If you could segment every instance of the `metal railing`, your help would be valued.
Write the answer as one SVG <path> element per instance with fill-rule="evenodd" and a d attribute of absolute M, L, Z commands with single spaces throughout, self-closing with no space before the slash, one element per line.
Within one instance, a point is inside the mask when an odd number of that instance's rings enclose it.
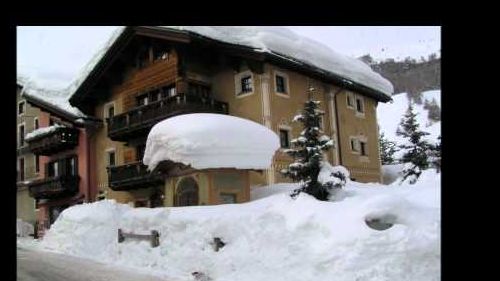
<path fill-rule="evenodd" d="M 138 162 L 128 163 L 123 165 L 115 166 L 111 166 L 107 167 L 108 173 L 108 180 L 110 188 L 115 190 L 119 190 L 123 188 L 132 187 L 138 184 L 143 184 L 143 186 L 147 186 L 149 184 L 157 183 L 162 181 L 162 177 L 157 174 L 153 174 L 147 170 L 147 166 L 143 165 L 142 161 L 136 161 Z"/>

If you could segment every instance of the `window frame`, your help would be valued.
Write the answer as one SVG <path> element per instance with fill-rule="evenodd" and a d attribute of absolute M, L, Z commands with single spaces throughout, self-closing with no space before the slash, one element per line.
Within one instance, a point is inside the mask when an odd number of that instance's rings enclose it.
<path fill-rule="evenodd" d="M 280 140 L 280 149 L 282 150 L 286 149 L 290 149 L 291 147 L 291 127 L 282 125 L 281 125 L 279 126 L 278 127 L 278 135 Z M 282 144 L 281 131 L 286 131 L 287 135 L 288 145 L 288 147 L 283 147 L 281 146 Z"/>
<path fill-rule="evenodd" d="M 346 102 L 347 108 L 354 109 L 355 109 L 355 101 L 354 94 L 350 92 L 347 92 L 346 97 Z M 349 101 L 352 101 L 352 104 L 349 104 Z"/>
<path fill-rule="evenodd" d="M 19 148 L 21 148 L 25 146 L 27 144 L 25 144 L 26 126 L 25 122 L 24 121 L 20 123 L 19 123 L 17 127 L 18 127 L 17 134 L 18 139 L 17 146 Z M 21 126 L 23 129 L 23 134 L 21 134 L 21 129 L 20 131 Z"/>
<path fill-rule="evenodd" d="M 356 137 L 350 136 L 349 139 L 351 153 L 356 154 L 360 154 L 360 146 L 359 142 L 360 142 L 358 138 Z"/>
<path fill-rule="evenodd" d="M 365 109 L 364 98 L 362 96 L 356 95 L 355 98 L 355 105 L 356 115 L 359 117 L 364 117 L 365 113 Z M 361 107 L 362 112 L 358 110 L 358 102 L 359 100 L 359 104 Z"/>
<path fill-rule="evenodd" d="M 360 152 L 360 156 L 368 156 L 367 143 L 366 141 L 358 140 L 359 144 L 360 151 L 358 152 Z"/>
<path fill-rule="evenodd" d="M 39 129 L 39 119 L 38 117 L 34 117 L 33 125 L 34 129 L 35 130 Z"/>
<path fill-rule="evenodd" d="M 40 162 L 39 155 L 35 154 L 34 157 L 35 175 L 39 175 L 40 171 Z"/>
<path fill-rule="evenodd" d="M 107 167 L 112 167 L 117 166 L 117 160 L 116 149 L 114 148 L 109 148 L 105 150 L 106 154 L 106 162 Z M 114 161 L 114 165 L 110 165 L 110 154 L 113 153 L 114 157 L 113 156 Z"/>
<path fill-rule="evenodd" d="M 255 77 L 253 73 L 249 70 L 247 70 L 236 74 L 235 77 L 235 94 L 236 98 L 241 98 L 249 96 L 254 94 L 255 92 Z M 251 91 L 247 92 L 243 92 L 242 85 L 242 79 L 247 77 L 248 75 L 250 78 Z"/>
<path fill-rule="evenodd" d="M 27 108 L 27 104 L 25 100 L 20 100 L 22 101 L 19 101 L 17 105 L 18 105 L 17 108 L 17 115 L 20 116 L 24 116 L 24 115 L 26 112 Z M 19 109 L 21 108 L 19 107 L 22 103 L 23 105 L 23 112 L 21 113 Z"/>
<path fill-rule="evenodd" d="M 286 98 L 290 98 L 289 75 L 284 72 L 276 70 L 274 72 L 274 82 L 273 80 L 274 87 L 274 91 L 276 95 L 282 97 Z M 277 78 L 278 76 L 282 78 L 284 83 L 283 84 L 285 92 L 282 92 L 278 91 L 277 82 Z"/>
<path fill-rule="evenodd" d="M 25 181 L 26 177 L 26 161 L 25 156 L 20 156 L 22 157 L 18 157 L 18 164 L 19 180 L 21 181 Z M 23 162 L 23 170 L 21 173 L 21 162 Z M 22 174 L 22 178 L 21 176 Z"/>

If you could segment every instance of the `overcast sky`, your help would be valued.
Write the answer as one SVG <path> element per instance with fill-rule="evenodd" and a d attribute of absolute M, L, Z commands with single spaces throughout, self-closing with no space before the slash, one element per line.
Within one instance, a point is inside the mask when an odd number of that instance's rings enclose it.
<path fill-rule="evenodd" d="M 43 82 L 44 86 L 54 88 L 61 88 L 66 87 L 95 53 L 108 39 L 116 27 L 17 27 L 17 61 L 18 73 L 33 77 L 38 81 Z M 388 58 L 401 59 L 408 57 L 418 59 L 422 56 L 426 57 L 432 53 L 440 53 L 441 47 L 441 27 L 364 27 L 360 26 L 352 27 L 298 27 L 288 27 L 299 34 L 321 42 L 338 52 L 353 57 L 358 57 L 369 53 L 376 59 L 384 59 Z"/>

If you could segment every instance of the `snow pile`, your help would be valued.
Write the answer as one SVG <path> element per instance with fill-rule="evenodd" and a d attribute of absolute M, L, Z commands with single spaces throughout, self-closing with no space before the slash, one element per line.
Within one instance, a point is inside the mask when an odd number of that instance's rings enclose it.
<path fill-rule="evenodd" d="M 152 171 L 160 161 L 168 160 L 189 165 L 196 169 L 220 168 L 255 169 L 265 169 L 270 167 L 275 152 L 280 146 L 278 136 L 271 130 L 255 122 L 245 119 L 228 115 L 202 113 L 182 115 L 167 119 L 156 124 L 151 130 L 148 136 L 143 162 Z"/>
<path fill-rule="evenodd" d="M 57 124 L 54 125 L 37 129 L 25 135 L 25 141 L 29 141 L 48 134 L 55 131 L 59 128 L 65 127 L 64 126 Z"/>
<path fill-rule="evenodd" d="M 390 184 L 394 182 L 399 178 L 402 177 L 402 172 L 404 168 L 404 164 L 395 164 L 391 165 L 383 165 L 382 168 L 382 173 L 383 177 L 382 182 L 385 184 Z"/>
<path fill-rule="evenodd" d="M 233 44 L 251 47 L 258 51 L 272 53 L 299 62 L 312 65 L 330 73 L 334 74 L 376 90 L 390 97 L 393 92 L 393 86 L 390 82 L 374 71 L 362 61 L 337 53 L 327 46 L 314 40 L 299 35 L 287 28 L 279 27 L 217 26 L 164 26 L 167 28 L 171 28 L 193 32 L 213 39 Z"/>
<path fill-rule="evenodd" d="M 377 107 L 377 118 L 381 133 L 384 133 L 388 140 L 396 142 L 397 145 L 401 145 L 407 141 L 400 136 L 395 135 L 401 120 L 408 109 L 409 101 L 406 94 L 393 95 L 393 103 L 379 103 Z M 422 137 L 431 143 L 436 143 L 441 133 L 441 121 L 433 122 L 428 119 L 428 110 L 423 107 L 426 100 L 430 102 L 434 99 L 441 108 L 441 91 L 438 90 L 423 92 L 422 95 L 422 104 L 414 104 L 414 111 L 417 115 L 416 118 L 420 126 L 419 128 L 424 131 L 430 133 L 430 135 Z M 401 157 L 402 151 L 395 152 L 395 158 Z"/>
<path fill-rule="evenodd" d="M 27 237 L 31 235 L 34 235 L 34 226 L 30 223 L 26 222 L 21 219 L 17 218 L 16 223 L 16 229 L 17 237 Z"/>
<path fill-rule="evenodd" d="M 278 281 L 313 280 L 364 281 L 409 280 L 440 280 L 440 175 L 430 170 L 424 172 L 415 185 L 393 185 L 367 184 L 348 182 L 345 189 L 347 196 L 340 202 L 321 202 L 306 194 L 301 194 L 294 200 L 286 193 L 294 188 L 291 184 L 288 189 L 282 184 L 257 189 L 281 189 L 284 193 L 279 193 L 243 204 L 236 204 L 150 209 L 136 209 L 110 201 L 103 201 L 71 207 L 64 211 L 48 232 L 41 244 L 41 248 L 106 261 L 125 266 L 148 269 L 171 279 L 193 280 L 192 272 L 200 272 L 214 280 L 226 281 L 269 280 Z M 160 246 L 152 249 L 148 241 L 126 240 L 122 243 L 117 243 L 117 231 L 118 227 L 128 227 L 129 231 L 142 232 L 154 229 L 160 232 Z M 366 220 L 391 218 L 393 226 L 383 231 L 375 230 L 367 226 Z M 216 252 L 211 244 L 217 236 L 226 244 Z"/>

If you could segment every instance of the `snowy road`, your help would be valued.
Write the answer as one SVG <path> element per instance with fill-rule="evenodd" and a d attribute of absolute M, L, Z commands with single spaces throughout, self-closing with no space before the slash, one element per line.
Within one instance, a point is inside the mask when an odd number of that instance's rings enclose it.
<path fill-rule="evenodd" d="M 90 260 L 59 254 L 17 248 L 17 280 L 20 281 L 162 281 L 169 281 L 155 276 L 140 274 L 130 270 L 115 266 L 96 262 Z"/>

